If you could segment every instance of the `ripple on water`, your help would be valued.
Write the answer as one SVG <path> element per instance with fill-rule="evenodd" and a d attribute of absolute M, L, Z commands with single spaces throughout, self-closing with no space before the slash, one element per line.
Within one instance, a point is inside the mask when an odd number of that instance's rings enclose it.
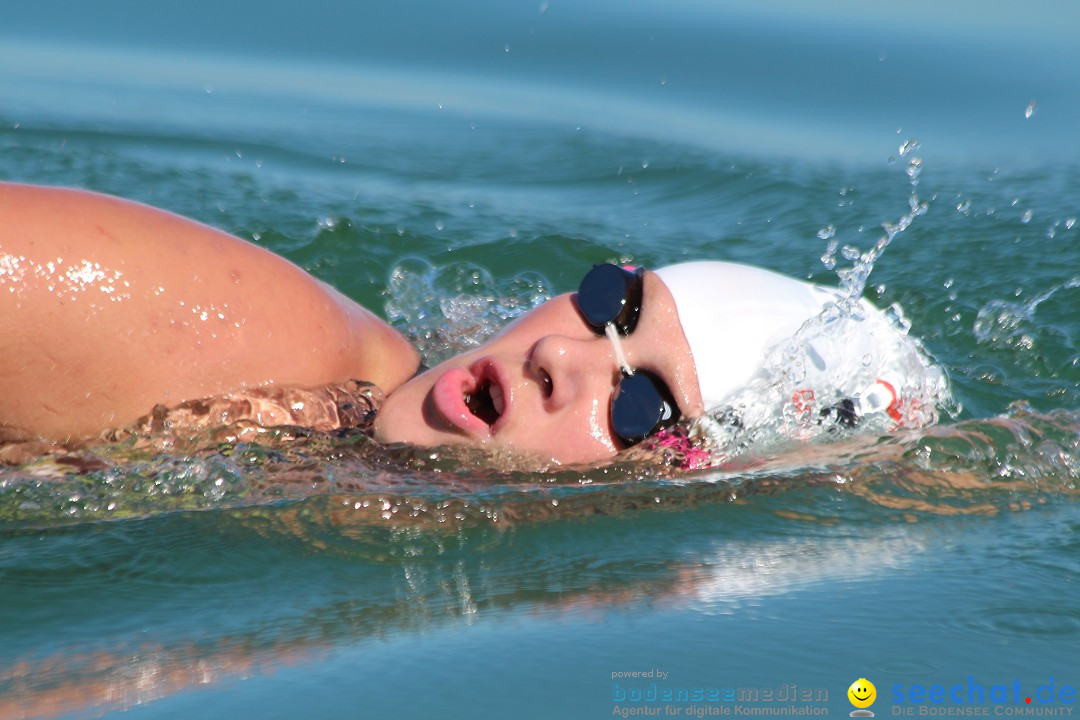
<path fill-rule="evenodd" d="M 1064 607 L 1052 607 L 1038 608 L 1017 604 L 1002 604 L 981 609 L 957 619 L 963 628 L 983 635 L 1002 639 L 1027 638 L 1060 638 L 1080 635 L 1080 609 Z"/>
<path fill-rule="evenodd" d="M 920 677 L 940 675 L 945 668 L 943 664 L 934 662 L 929 658 L 892 658 L 880 661 L 872 661 L 867 665 L 873 676 L 908 677 Z"/>
<path fill-rule="evenodd" d="M 128 587 L 231 586 L 275 573 L 278 555 L 267 553 L 265 546 L 252 542 L 252 532 L 238 531 L 223 513 L 205 513 L 198 516 L 158 517 L 107 524 L 86 525 L 48 531 L 44 536 L 38 533 L 22 533 L 6 539 L 0 561 L 6 593 L 62 587 L 65 593 L 78 592 L 79 588 L 100 588 L 103 584 Z"/>

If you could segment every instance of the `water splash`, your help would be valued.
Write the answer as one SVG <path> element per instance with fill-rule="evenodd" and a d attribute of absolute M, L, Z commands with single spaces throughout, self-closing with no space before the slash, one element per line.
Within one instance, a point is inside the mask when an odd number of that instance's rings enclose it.
<path fill-rule="evenodd" d="M 715 458 L 721 464 L 743 455 L 767 453 L 796 444 L 832 442 L 860 434 L 887 434 L 903 428 L 922 428 L 937 422 L 940 409 L 952 413 L 952 397 L 946 374 L 930 360 L 919 342 L 907 333 L 909 325 L 900 308 L 894 305 L 885 314 L 864 303 L 849 305 L 842 298 L 808 321 L 788 340 L 776 346 L 766 357 L 762 367 L 748 385 L 730 398 L 726 407 L 703 422 L 702 432 L 709 438 Z"/>
<path fill-rule="evenodd" d="M 554 519 L 616 514 L 644 509 L 675 509 L 726 502 L 821 485 L 854 493 L 876 505 L 871 515 L 878 522 L 881 512 L 913 512 L 930 515 L 998 512 L 1017 502 L 1075 494 L 1080 483 L 1080 413 L 1062 410 L 1042 415 L 1018 404 L 1004 416 L 884 435 L 844 436 L 831 445 L 775 445 L 747 458 L 732 458 L 705 471 L 686 474 L 641 451 L 602 467 L 561 468 L 551 472 L 492 470 L 489 456 L 461 448 L 381 447 L 360 434 L 313 434 L 303 437 L 205 448 L 200 451 L 137 453 L 118 447 L 99 447 L 14 468 L 0 468 L 0 533 L 102 521 L 127 521 L 185 511 L 224 513 L 270 535 L 300 535 L 314 546 L 356 552 L 361 541 L 384 555 L 386 533 L 427 529 L 444 532 L 466 527 L 496 527 Z"/>
<path fill-rule="evenodd" d="M 469 263 L 456 263 L 438 267 L 421 258 L 409 258 L 398 263 L 391 272 L 386 293 L 385 309 L 389 322 L 413 341 L 426 365 L 433 366 L 449 357 L 480 345 L 499 331 L 503 326 L 551 298 L 550 283 L 538 272 L 522 272 L 505 281 L 497 281 L 485 268 Z"/>
<path fill-rule="evenodd" d="M 834 224 L 817 231 L 818 238 L 828 244 L 820 260 L 827 269 L 835 271 L 840 281 L 840 293 L 819 315 L 808 320 L 792 337 L 771 350 L 752 382 L 730 399 L 728 405 L 690 430 L 692 434 L 705 440 L 720 463 L 750 451 L 757 452 L 788 443 L 839 439 L 854 432 L 885 433 L 902 428 L 920 428 L 937 422 L 940 409 L 955 414 L 947 376 L 929 357 L 919 340 L 909 336 L 910 324 L 896 303 L 882 313 L 862 299 L 870 274 L 886 248 L 918 218 L 926 213 L 929 205 L 919 199 L 917 192 L 924 163 L 915 154 L 921 146 L 914 138 L 900 145 L 899 155 L 908 161 L 905 170 L 910 187 L 908 210 L 894 223 L 883 223 L 884 233 L 868 251 L 840 243 Z M 837 251 L 850 266 L 837 269 Z"/>
<path fill-rule="evenodd" d="M 918 140 L 910 139 L 902 144 L 899 149 L 900 158 L 908 160 L 905 170 L 908 177 L 911 190 L 908 200 L 909 210 L 894 223 L 884 223 L 882 226 L 885 232 L 869 250 L 861 252 L 853 246 L 846 246 L 843 258 L 852 262 L 851 267 L 836 271 L 839 278 L 841 287 L 851 304 L 862 296 L 875 263 L 896 237 L 908 229 L 917 217 L 924 215 L 928 209 L 928 203 L 919 200 L 917 191 L 923 167 L 922 159 L 915 155 L 921 146 Z M 835 242 L 830 238 L 830 245 L 822 259 L 827 269 L 835 269 Z"/>
<path fill-rule="evenodd" d="M 1035 315 L 1037 308 L 1062 290 L 1080 288 L 1080 275 L 1065 283 L 1055 286 L 1026 302 L 1011 302 L 1003 300 L 992 300 L 979 309 L 973 328 L 974 335 L 979 343 L 998 349 L 1019 350 L 1029 351 L 1034 347 L 1037 334 L 1032 326 L 1035 322 Z"/>

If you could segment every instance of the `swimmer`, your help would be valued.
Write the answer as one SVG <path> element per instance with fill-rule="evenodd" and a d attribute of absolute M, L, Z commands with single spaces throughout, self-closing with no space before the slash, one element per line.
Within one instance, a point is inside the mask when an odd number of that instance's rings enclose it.
<path fill-rule="evenodd" d="M 910 361 L 863 364 L 870 349 L 907 350 L 906 338 L 866 301 L 857 301 L 858 313 L 869 319 L 840 347 L 788 347 L 805 323 L 842 300 L 838 292 L 747 266 L 716 262 L 684 263 L 655 271 L 602 264 L 587 272 L 578 293 L 559 295 L 515 322 L 485 344 L 418 374 L 419 355 L 406 339 L 371 312 L 272 253 L 226 233 L 148 206 L 84 191 L 0 184 L 0 413 L 0 439 L 33 436 L 60 443 L 82 443 L 136 422 L 153 408 L 205 407 L 204 398 L 237 397 L 264 423 L 326 425 L 294 411 L 305 402 L 285 402 L 279 414 L 244 397 L 284 398 L 265 389 L 337 387 L 357 379 L 375 384 L 386 397 L 373 422 L 374 438 L 387 443 L 476 446 L 561 464 L 598 462 L 684 422 L 702 418 L 731 423 L 731 412 L 754 412 L 745 395 L 771 363 L 802 365 L 791 396 L 780 398 L 769 411 L 811 410 L 815 423 L 827 418 L 853 424 L 869 413 L 892 418 L 895 426 L 923 424 L 931 415 L 913 416 L 902 408 Z M 834 382 L 839 373 L 850 371 L 851 383 Z"/>

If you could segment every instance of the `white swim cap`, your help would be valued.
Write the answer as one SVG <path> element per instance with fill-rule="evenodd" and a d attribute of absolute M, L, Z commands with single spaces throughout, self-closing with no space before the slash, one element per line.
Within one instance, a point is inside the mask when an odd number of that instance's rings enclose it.
<path fill-rule="evenodd" d="M 794 335 L 807 320 L 820 313 L 827 304 L 838 299 L 838 292 L 797 280 L 760 268 L 724 262 L 700 261 L 668 266 L 655 271 L 672 294 L 683 331 L 691 349 L 697 372 L 700 390 L 707 411 L 719 407 L 729 395 L 743 387 L 761 366 L 768 351 L 777 344 Z"/>

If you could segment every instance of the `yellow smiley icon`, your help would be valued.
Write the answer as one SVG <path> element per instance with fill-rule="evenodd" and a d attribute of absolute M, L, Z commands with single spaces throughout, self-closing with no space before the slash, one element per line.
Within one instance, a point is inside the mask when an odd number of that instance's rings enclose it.
<path fill-rule="evenodd" d="M 857 708 L 866 708 L 873 704 L 876 698 L 876 689 L 874 685 L 863 677 L 852 683 L 848 690 L 848 697 L 853 706 Z"/>

